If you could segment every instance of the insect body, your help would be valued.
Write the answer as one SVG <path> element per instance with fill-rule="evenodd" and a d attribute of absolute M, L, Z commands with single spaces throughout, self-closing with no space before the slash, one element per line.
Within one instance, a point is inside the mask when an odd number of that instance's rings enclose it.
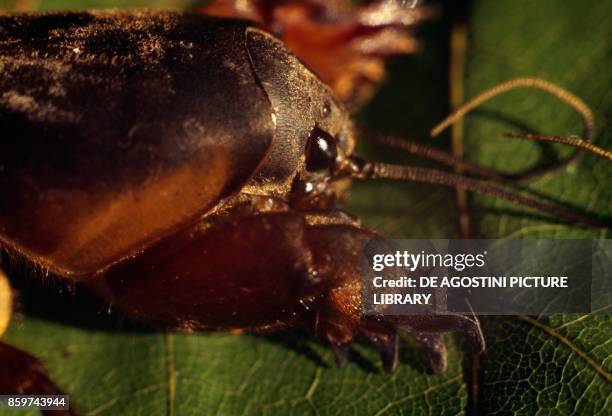
<path fill-rule="evenodd" d="M 21 258 L 53 274 L 86 285 L 122 311 L 158 327 L 187 331 L 211 329 L 270 330 L 302 326 L 330 343 L 340 364 L 346 362 L 348 344 L 358 335 L 365 335 L 380 351 L 385 369 L 392 372 L 397 362 L 397 329 L 409 331 L 426 349 L 435 372 L 445 369 L 446 354 L 441 332 L 455 330 L 465 333 L 477 353 L 485 348 L 477 319 L 460 315 L 407 317 L 361 316 L 359 259 L 362 241 L 378 236 L 335 207 L 349 178 L 409 179 L 462 187 L 499 196 L 572 220 L 584 218 L 467 178 L 439 171 L 367 162 L 354 155 L 355 130 L 348 114 L 329 89 L 274 37 L 243 21 L 167 12 L 109 13 L 96 12 L 0 17 L 0 128 L 0 244 L 11 256 Z"/>
<path fill-rule="evenodd" d="M 173 13 L 77 13 L 58 15 L 30 15 L 1 18 L 0 57 L 3 69 L 0 82 L 3 138 L 0 144 L 0 217 L 2 246 L 13 255 L 23 257 L 52 273 L 89 285 L 108 301 L 125 312 L 162 327 L 189 330 L 228 328 L 264 330 L 301 325 L 313 329 L 340 351 L 360 332 L 369 336 L 383 349 L 388 370 L 395 366 L 396 323 L 360 318 L 358 257 L 361 241 L 376 236 L 333 207 L 340 190 L 331 172 L 353 170 L 354 131 L 348 115 L 329 90 L 276 39 L 244 22 Z M 452 329 L 453 323 L 437 327 L 435 321 L 414 324 L 416 332 Z M 460 316 L 453 318 L 468 326 L 473 337 L 480 338 L 478 324 Z"/>

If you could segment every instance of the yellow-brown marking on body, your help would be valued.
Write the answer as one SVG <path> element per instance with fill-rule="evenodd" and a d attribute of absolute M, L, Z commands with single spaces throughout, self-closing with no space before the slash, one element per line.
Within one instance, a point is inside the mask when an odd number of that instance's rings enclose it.
<path fill-rule="evenodd" d="M 1 337 L 8 327 L 10 320 L 12 312 L 12 293 L 10 285 L 7 277 L 1 269 L 0 271 L 0 335 Z"/>

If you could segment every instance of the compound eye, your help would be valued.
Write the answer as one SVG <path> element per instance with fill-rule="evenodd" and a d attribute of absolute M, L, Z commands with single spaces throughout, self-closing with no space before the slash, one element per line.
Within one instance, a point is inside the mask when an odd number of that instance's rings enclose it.
<path fill-rule="evenodd" d="M 330 169 L 334 166 L 337 155 L 337 151 L 336 140 L 328 133 L 318 128 L 314 128 L 311 133 L 306 148 L 306 169 L 309 171 L 318 171 L 326 169 Z"/>

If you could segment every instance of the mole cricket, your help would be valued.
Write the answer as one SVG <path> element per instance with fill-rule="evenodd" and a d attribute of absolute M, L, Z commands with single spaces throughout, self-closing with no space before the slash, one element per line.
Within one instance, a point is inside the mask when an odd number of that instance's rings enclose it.
<path fill-rule="evenodd" d="M 25 261 L 31 268 L 87 288 L 125 314 L 157 328 L 178 331 L 231 330 L 260 332 L 302 328 L 330 344 L 339 366 L 347 362 L 349 345 L 358 334 L 370 340 L 380 353 L 385 370 L 392 373 L 398 362 L 398 330 L 408 331 L 426 350 L 432 370 L 441 373 L 446 368 L 446 352 L 442 332 L 462 331 L 475 355 L 484 350 L 484 341 L 477 317 L 452 314 L 410 317 L 360 315 L 360 254 L 363 241 L 382 238 L 339 207 L 350 180 L 381 179 L 416 181 L 460 188 L 505 199 L 564 221 L 589 226 L 607 226 L 605 221 L 517 194 L 496 183 L 508 179 L 505 175 L 420 144 L 363 131 L 354 124 L 342 100 L 369 96 L 372 83 L 360 91 L 356 76 L 345 83 L 338 74 L 324 72 L 338 95 L 294 55 L 283 42 L 254 23 L 233 18 L 164 11 L 112 12 L 98 11 L 0 16 L 0 167 L 0 242 L 8 273 L 13 262 Z M 487 99 L 514 88 L 534 88 L 550 93 L 576 110 L 585 124 L 582 138 L 515 134 L 528 139 L 561 143 L 577 148 L 567 163 L 586 151 L 612 161 L 611 153 L 592 144 L 594 117 L 586 104 L 565 89 L 538 78 L 519 78 L 497 85 L 467 103 L 432 130 L 434 136 Z M 0 342 L 0 362 L 13 363 L 0 374 L 0 392 L 50 394 L 57 391 L 38 359 Z M 356 139 L 369 139 L 461 169 L 465 174 L 419 167 L 372 162 L 355 154 Z M 7 328 L 11 310 L 11 291 L 0 274 L 0 334 Z M 418 8 L 403 11 L 404 22 L 395 15 L 385 28 L 415 23 L 424 15 Z M 405 53 L 410 46 L 396 32 L 397 46 L 391 53 Z M 372 5 L 367 13 L 383 12 Z"/>

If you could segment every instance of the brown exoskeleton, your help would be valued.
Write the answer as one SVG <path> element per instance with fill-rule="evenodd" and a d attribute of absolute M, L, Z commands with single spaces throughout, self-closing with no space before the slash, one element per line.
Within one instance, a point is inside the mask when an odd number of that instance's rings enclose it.
<path fill-rule="evenodd" d="M 518 195 L 489 182 L 442 171 L 366 161 L 354 154 L 357 132 L 345 108 L 325 85 L 273 36 L 247 22 L 168 12 L 86 12 L 0 17 L 0 122 L 3 135 L 0 147 L 0 245 L 11 258 L 20 258 L 50 273 L 90 288 L 118 309 L 156 327 L 182 331 L 224 330 L 265 331 L 302 327 L 330 343 L 340 364 L 346 362 L 348 346 L 357 335 L 364 335 L 379 349 L 385 369 L 392 372 L 397 363 L 397 329 L 409 331 L 427 350 L 433 370 L 442 372 L 447 362 L 442 332 L 462 331 L 478 354 L 485 347 L 477 318 L 460 315 L 405 317 L 360 315 L 360 257 L 362 241 L 379 237 L 336 207 L 348 180 L 371 178 L 420 181 L 458 187 L 507 199 L 568 221 L 600 226 L 601 221 Z M 513 87 L 535 87 L 549 92 L 577 108 L 585 123 L 584 140 L 536 137 L 574 145 L 612 160 L 612 155 L 590 143 L 593 128 L 591 112 L 577 97 L 545 81 L 529 78 L 510 81 L 484 94 L 442 123 L 437 132 L 484 99 Z M 21 354 L 24 364 L 10 369 L 0 379 L 0 390 L 7 392 L 36 392 L 53 390 L 36 360 Z M 391 138 L 378 138 L 386 144 L 428 156 L 486 178 L 497 178 L 496 173 L 441 153 Z M 1 343 L 0 355 L 7 357 L 20 353 Z"/>

